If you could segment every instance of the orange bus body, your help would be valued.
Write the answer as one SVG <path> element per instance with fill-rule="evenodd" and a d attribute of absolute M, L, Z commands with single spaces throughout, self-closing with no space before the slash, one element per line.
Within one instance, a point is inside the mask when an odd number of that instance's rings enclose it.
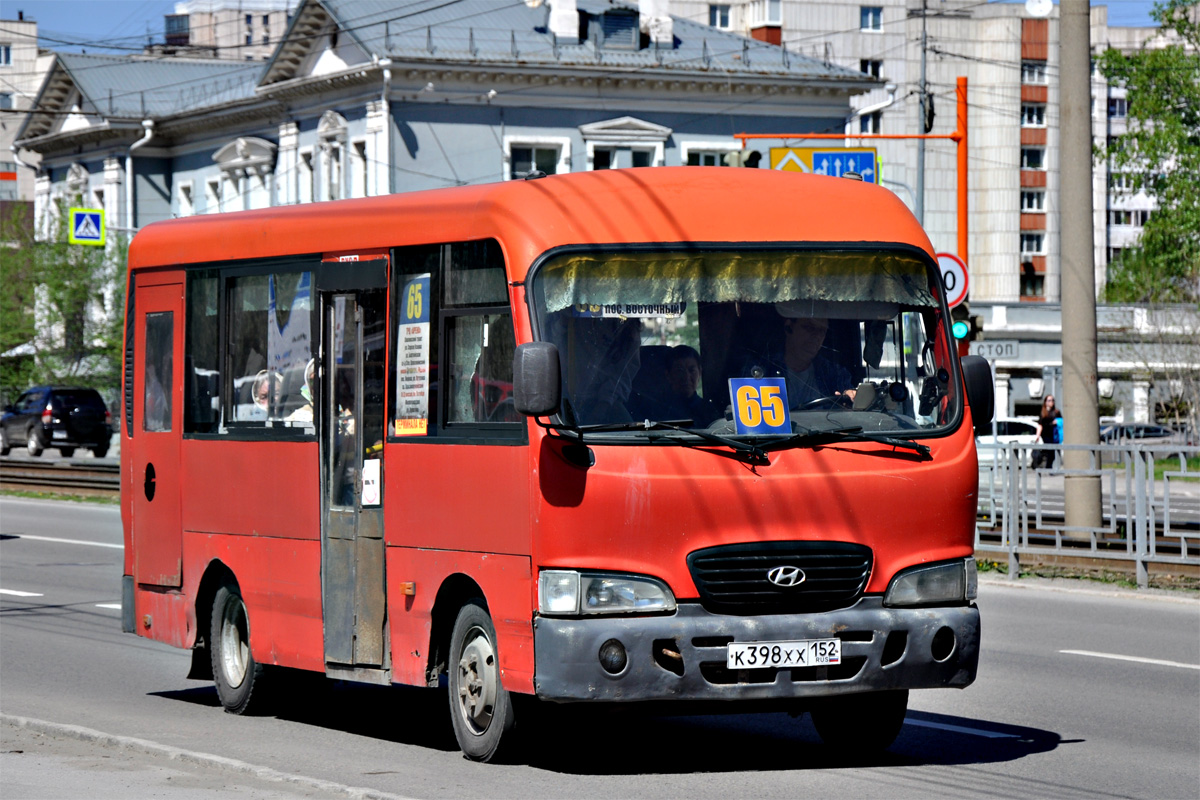
<path fill-rule="evenodd" d="M 933 264 L 933 247 L 911 214 L 890 191 L 851 180 L 763 171 L 710 168 L 658 168 L 606 171 L 416 193 L 188 218 L 146 226 L 130 247 L 125 421 L 121 451 L 126 630 L 198 653 L 193 670 L 202 674 L 209 655 L 213 591 L 224 580 L 243 598 L 249 654 L 256 664 L 292 667 L 378 682 L 433 686 L 447 666 L 447 638 L 467 598 L 478 598 L 491 619 L 502 690 L 554 700 L 803 700 L 859 692 L 970 684 L 978 658 L 978 613 L 969 597 L 956 606 L 899 610 L 878 605 L 899 572 L 915 567 L 971 559 L 976 512 L 977 466 L 969 407 L 921 443 L 929 450 L 922 459 L 879 442 L 853 441 L 779 451 L 759 466 L 683 448 L 587 443 L 594 465 L 563 451 L 572 441 L 525 417 L 513 443 L 446 442 L 391 435 L 395 408 L 389 396 L 381 448 L 381 556 L 359 553 L 356 570 L 383 557 L 383 659 L 367 667 L 352 661 L 330 666 L 322 591 L 338 568 L 323 562 L 323 433 L 280 438 L 187 433 L 192 384 L 186 340 L 192 276 L 234 265 L 235 271 L 294 257 L 307 257 L 318 282 L 335 287 L 337 272 L 379 263 L 387 290 L 387 331 L 396 333 L 397 287 L 391 275 L 398 248 L 492 240 L 502 255 L 515 345 L 539 340 L 528 283 L 536 264 L 562 248 L 798 244 L 808 248 L 900 247 Z M 556 569 L 650 576 L 670 589 L 679 618 L 701 598 L 687 558 L 698 550 L 742 543 L 816 540 L 865 545 L 873 560 L 861 597 L 874 599 L 868 645 L 849 637 L 840 644 L 845 654 L 862 645 L 869 681 L 815 673 L 796 680 L 700 676 L 699 662 L 714 644 L 686 639 L 696 630 L 664 613 L 563 621 L 539 612 L 539 573 Z M 153 379 L 140 359 L 153 325 L 174 325 L 163 384 L 172 414 L 164 430 L 149 421 Z M 712 623 L 719 642 L 781 639 L 771 615 L 732 614 Z M 615 674 L 597 667 L 596 651 L 613 637 L 624 642 L 630 664 Z M 877 663 L 891 628 L 908 632 L 891 665 Z M 952 651 L 918 654 L 947 627 L 954 631 Z M 394 378 L 396 340 L 389 334 L 385 361 Z M 956 365 L 946 397 L 962 396 Z M 941 339 L 937 357 L 958 362 Z M 808 616 L 832 625 L 831 611 Z M 360 526 L 359 541 L 376 536 Z"/>

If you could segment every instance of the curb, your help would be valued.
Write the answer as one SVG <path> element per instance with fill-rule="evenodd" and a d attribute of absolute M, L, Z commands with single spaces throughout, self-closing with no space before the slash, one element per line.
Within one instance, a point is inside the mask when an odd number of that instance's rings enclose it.
<path fill-rule="evenodd" d="M 79 726 L 63 724 L 0 713 L 0 724 L 25 729 L 44 734 L 68 737 L 106 747 L 165 757 L 171 760 L 236 773 L 249 775 L 262 780 L 294 785 L 362 800 L 412 800 L 406 797 L 363 787 L 355 787 L 315 778 L 283 772 L 230 758 L 165 745 L 147 740 L 110 734 Z"/>
<path fill-rule="evenodd" d="M 1101 589 L 1075 585 L 1079 582 L 1063 579 L 1027 577 L 1014 579 L 1006 577 L 989 577 L 979 574 L 978 581 L 981 586 L 1000 587 L 1027 590 L 1037 589 L 1061 593 L 1113 598 L 1158 601 L 1180 604 L 1200 605 L 1200 595 L 1182 596 L 1176 591 L 1167 589 L 1150 591 L 1127 589 Z"/>

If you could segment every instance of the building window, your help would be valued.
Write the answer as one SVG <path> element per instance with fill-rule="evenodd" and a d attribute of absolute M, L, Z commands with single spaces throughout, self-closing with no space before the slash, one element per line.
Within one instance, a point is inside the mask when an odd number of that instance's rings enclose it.
<path fill-rule="evenodd" d="M 192 183 L 188 182 L 179 184 L 179 204 L 178 217 L 187 217 L 195 214 L 195 208 Z"/>
<path fill-rule="evenodd" d="M 1132 224 L 1132 213 L 1128 210 L 1109 210 L 1109 225 L 1128 225 Z"/>
<path fill-rule="evenodd" d="M 730 12 L 731 6 L 728 4 L 709 4 L 709 22 L 710 26 L 722 29 L 730 29 Z"/>
<path fill-rule="evenodd" d="M 860 26 L 863 31 L 882 31 L 882 7 L 866 6 L 860 6 Z"/>
<path fill-rule="evenodd" d="M 1045 281 L 1044 276 L 1033 271 L 1032 264 L 1025 266 L 1022 272 L 1020 293 L 1022 297 L 1044 297 L 1045 293 Z"/>
<path fill-rule="evenodd" d="M 1128 102 L 1126 98 L 1117 98 L 1113 97 L 1108 99 L 1108 117 L 1111 119 L 1123 119 L 1127 117 L 1128 109 Z"/>
<path fill-rule="evenodd" d="M 860 72 L 870 75 L 877 78 L 881 77 L 883 60 L 860 59 Z"/>
<path fill-rule="evenodd" d="M 315 199 L 315 178 L 316 174 L 313 150 L 299 152 L 298 179 L 298 202 L 302 203 L 311 202 Z"/>
<path fill-rule="evenodd" d="M 253 45 L 253 36 L 251 32 L 247 32 L 245 36 L 245 45 Z"/>
<path fill-rule="evenodd" d="M 253 23 L 253 14 L 245 14 L 245 24 L 248 29 L 252 27 Z"/>
<path fill-rule="evenodd" d="M 214 179 L 206 182 L 206 200 L 205 213 L 218 213 L 222 211 L 222 179 Z"/>
<path fill-rule="evenodd" d="M 13 94 L 10 92 L 0 92 L 0 110 L 9 110 L 13 109 Z"/>
<path fill-rule="evenodd" d="M 1045 106 L 1040 104 L 1022 104 L 1022 121 L 1021 123 L 1023 127 L 1045 127 Z"/>
<path fill-rule="evenodd" d="M 1042 61 L 1022 61 L 1022 83 L 1031 84 L 1047 84 L 1046 62 Z"/>
<path fill-rule="evenodd" d="M 1130 173 L 1116 172 L 1110 172 L 1108 178 L 1109 191 L 1113 193 L 1129 193 L 1133 191 L 1133 177 Z"/>
<path fill-rule="evenodd" d="M 711 151 L 713 152 L 690 152 L 687 157 L 687 166 L 724 166 L 724 154 L 719 152 Z"/>
<path fill-rule="evenodd" d="M 0 45 L 0 66 L 8 67 L 12 65 L 11 54 L 11 45 L 6 43 Z"/>
<path fill-rule="evenodd" d="M 865 134 L 877 134 L 881 132 L 882 111 L 877 111 L 859 117 L 860 125 L 860 133 Z"/>
<path fill-rule="evenodd" d="M 1024 212 L 1044 212 L 1045 208 L 1045 191 L 1022 190 L 1021 195 L 1021 210 Z"/>
<path fill-rule="evenodd" d="M 365 141 L 358 140 L 352 143 L 352 174 L 351 197 L 365 197 L 369 196 L 368 186 L 369 166 Z"/>
<path fill-rule="evenodd" d="M 1041 233 L 1022 233 L 1020 239 L 1020 251 L 1022 255 L 1040 255 L 1044 254 L 1044 244 L 1045 234 Z"/>
<path fill-rule="evenodd" d="M 523 178 L 536 169 L 548 175 L 556 174 L 559 157 L 559 148 L 546 146 L 515 146 L 510 149 L 511 159 L 511 172 L 513 178 Z"/>
<path fill-rule="evenodd" d="M 1045 150 L 1042 148 L 1021 148 L 1021 168 L 1026 169 L 1045 169 Z"/>

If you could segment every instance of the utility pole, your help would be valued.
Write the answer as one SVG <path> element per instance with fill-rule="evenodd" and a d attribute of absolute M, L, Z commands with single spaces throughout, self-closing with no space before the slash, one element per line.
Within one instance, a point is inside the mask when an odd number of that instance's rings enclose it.
<path fill-rule="evenodd" d="M 1096 308 L 1093 237 L 1092 155 L 1090 73 L 1090 21 L 1088 0 L 1060 0 L 1060 40 L 1061 165 L 1060 218 L 1061 244 L 1061 287 L 1064 441 L 1074 445 L 1093 445 L 1099 442 L 1098 425 Z M 1065 480 L 1065 523 L 1069 529 L 1101 526 L 1101 484 L 1099 476 L 1073 475 L 1070 471 L 1096 469 L 1087 450 L 1068 450 L 1064 452 Z"/>
<path fill-rule="evenodd" d="M 931 132 L 925 128 L 927 118 L 926 57 L 927 50 L 926 25 L 926 6 L 927 0 L 922 0 L 921 17 L 922 21 L 919 90 L 919 125 L 924 133 Z M 924 225 L 925 142 L 924 138 L 917 140 L 917 171 L 914 214 L 919 224 Z"/>

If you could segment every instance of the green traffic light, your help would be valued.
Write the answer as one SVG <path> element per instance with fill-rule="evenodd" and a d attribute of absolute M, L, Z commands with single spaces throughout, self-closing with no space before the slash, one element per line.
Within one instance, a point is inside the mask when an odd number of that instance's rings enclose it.
<path fill-rule="evenodd" d="M 970 333 L 971 327 L 970 323 L 965 320 L 955 320 L 952 325 L 952 330 L 953 336 L 957 339 L 966 339 Z"/>

